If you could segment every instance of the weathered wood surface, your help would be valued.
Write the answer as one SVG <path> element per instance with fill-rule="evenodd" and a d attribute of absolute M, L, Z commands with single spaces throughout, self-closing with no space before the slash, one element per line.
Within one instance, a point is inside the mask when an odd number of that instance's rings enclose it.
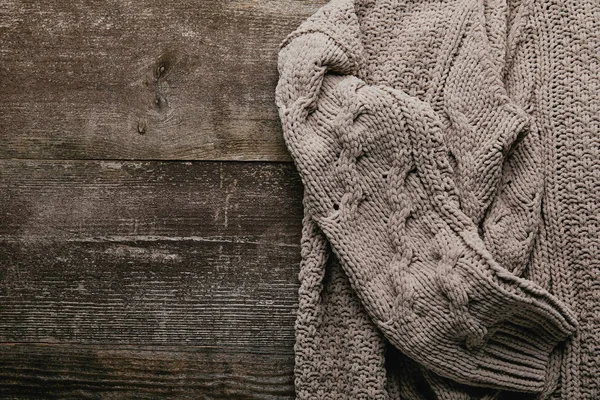
<path fill-rule="evenodd" d="M 177 398 L 290 398 L 293 386 L 293 325 L 297 294 L 302 187 L 292 163 L 64 161 L 0 160 L 0 344 L 0 397 L 31 398 L 39 388 L 47 397 L 132 398 L 137 391 L 148 398 L 167 395 Z"/>
<path fill-rule="evenodd" d="M 224 351 L 220 348 L 169 346 L 156 347 L 132 346 L 64 345 L 0 344 L 0 398 L 68 399 L 244 399 L 293 399 L 293 356 L 289 354 L 250 354 L 239 351 Z"/>
<path fill-rule="evenodd" d="M 274 101 L 274 92 L 277 79 L 276 58 L 279 44 L 287 34 L 327 0 L 235 0 L 117 1 L 13 0 L 0 2 L 0 71 L 2 78 L 0 93 L 0 158 L 69 159 L 290 160 L 284 145 Z"/>

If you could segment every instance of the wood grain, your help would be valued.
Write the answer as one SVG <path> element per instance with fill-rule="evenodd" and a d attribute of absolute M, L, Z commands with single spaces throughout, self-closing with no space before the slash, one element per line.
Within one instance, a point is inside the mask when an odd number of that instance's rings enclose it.
<path fill-rule="evenodd" d="M 130 398 L 287 399 L 293 397 L 293 329 L 297 299 L 302 185 L 291 163 L 71 161 L 1 160 L 0 165 L 0 373 L 0 398 Z"/>
<path fill-rule="evenodd" d="M 239 351 L 225 351 L 220 348 L 185 346 L 170 347 L 128 346 L 70 345 L 0 344 L 0 396 L 4 399 L 26 398 L 61 399 L 174 399 L 293 399 L 293 354 L 246 353 Z"/>
<path fill-rule="evenodd" d="M 327 0 L 242 0 L 114 1 L 14 0 L 0 2 L 0 72 L 3 76 L 0 100 L 0 158 L 63 159 L 188 160 L 262 160 L 289 161 L 274 103 L 274 92 L 277 79 L 276 58 L 279 44 L 299 23 Z"/>
<path fill-rule="evenodd" d="M 300 201 L 301 185 L 293 167 L 287 164 L 196 162 L 63 162 L 1 161 L 0 189 L 1 218 L 0 233 L 0 341 L 172 344 L 256 348 L 267 346 L 291 348 L 293 341 L 293 324 L 297 293 L 301 207 Z"/>

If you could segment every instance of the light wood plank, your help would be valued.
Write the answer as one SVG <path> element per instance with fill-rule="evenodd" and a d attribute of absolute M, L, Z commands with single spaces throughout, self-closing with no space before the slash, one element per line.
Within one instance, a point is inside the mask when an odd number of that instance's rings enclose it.
<path fill-rule="evenodd" d="M 238 0 L 116 1 L 14 0 L 0 2 L 0 72 L 3 77 L 0 92 L 0 158 L 64 159 L 223 160 L 262 160 L 289 161 L 274 103 L 274 93 L 277 79 L 276 60 L 279 42 L 327 0 Z"/>

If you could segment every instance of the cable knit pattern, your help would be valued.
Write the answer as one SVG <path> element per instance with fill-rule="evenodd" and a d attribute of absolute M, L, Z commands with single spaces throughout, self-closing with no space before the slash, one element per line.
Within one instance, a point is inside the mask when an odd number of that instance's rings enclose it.
<path fill-rule="evenodd" d="M 305 212 L 300 273 L 299 309 L 296 325 L 296 386 L 298 399 L 349 398 L 412 399 L 503 399 L 520 392 L 534 393 L 539 400 L 553 397 L 592 399 L 599 393 L 590 373 L 599 362 L 582 359 L 582 339 L 594 350 L 594 313 L 578 312 L 588 324 L 578 332 L 578 321 L 571 308 L 600 297 L 593 286 L 582 294 L 568 289 L 570 277 L 583 286 L 582 259 L 592 263 L 591 252 L 578 253 L 577 270 L 555 271 L 570 260 L 554 248 L 568 242 L 576 252 L 583 250 L 564 227 L 570 224 L 556 212 L 568 205 L 590 218 L 596 204 L 592 184 L 578 189 L 588 199 L 584 208 L 561 197 L 576 186 L 560 186 L 565 167 L 557 167 L 569 143 L 553 138 L 561 96 L 551 96 L 552 74 L 542 75 L 559 47 L 540 35 L 553 24 L 539 19 L 552 11 L 545 1 L 460 0 L 412 1 L 388 0 L 331 0 L 283 41 L 279 56 L 279 80 L 276 95 L 285 140 L 303 181 Z M 580 123 L 581 132 L 590 132 L 587 122 L 598 121 L 598 114 Z"/>

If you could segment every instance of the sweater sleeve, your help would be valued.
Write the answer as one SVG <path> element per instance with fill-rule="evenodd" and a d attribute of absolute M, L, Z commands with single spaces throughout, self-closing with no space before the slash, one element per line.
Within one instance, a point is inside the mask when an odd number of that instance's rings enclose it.
<path fill-rule="evenodd" d="M 392 343 L 405 354 L 433 372 L 461 383 L 511 390 L 534 392 L 542 390 L 549 357 L 553 347 L 575 331 L 576 322 L 571 311 L 557 299 L 534 282 L 518 277 L 498 263 L 485 246 L 473 217 L 461 209 L 461 192 L 454 181 L 440 119 L 429 104 L 390 87 L 367 84 L 353 74 L 355 63 L 333 37 L 322 32 L 306 31 L 286 42 L 279 55 L 279 80 L 276 97 L 286 143 L 304 184 L 306 211 L 324 233 L 370 317 Z M 517 111 L 504 104 L 493 104 L 485 110 L 489 118 L 513 138 L 523 126 Z M 490 187 L 477 186 L 481 197 L 490 201 Z"/>

